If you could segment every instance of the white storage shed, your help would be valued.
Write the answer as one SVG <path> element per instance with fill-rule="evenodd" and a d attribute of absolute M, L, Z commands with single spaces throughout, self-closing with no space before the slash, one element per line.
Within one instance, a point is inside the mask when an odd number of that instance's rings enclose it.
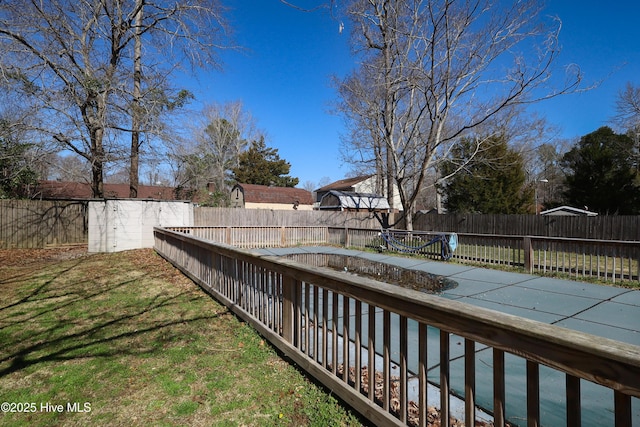
<path fill-rule="evenodd" d="M 88 252 L 114 252 L 133 249 L 146 248 L 152 248 L 154 244 L 153 228 L 157 226 L 192 226 L 194 221 L 193 210 L 193 203 L 186 201 L 170 201 L 127 199 L 120 199 L 116 200 L 106 200 L 90 201 L 88 205 Z"/>

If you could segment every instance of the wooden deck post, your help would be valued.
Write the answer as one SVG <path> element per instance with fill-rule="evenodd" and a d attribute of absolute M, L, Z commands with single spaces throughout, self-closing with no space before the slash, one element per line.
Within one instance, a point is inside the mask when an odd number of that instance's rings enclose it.
<path fill-rule="evenodd" d="M 294 344 L 295 301 L 296 291 L 296 282 L 293 278 L 284 276 L 282 284 L 282 296 L 283 300 L 282 309 L 282 336 L 289 344 Z"/>
<path fill-rule="evenodd" d="M 534 265 L 534 255 L 532 247 L 532 240 L 530 236 L 526 236 L 523 238 L 524 260 L 524 264 L 525 270 L 529 272 L 529 273 L 533 273 Z"/>

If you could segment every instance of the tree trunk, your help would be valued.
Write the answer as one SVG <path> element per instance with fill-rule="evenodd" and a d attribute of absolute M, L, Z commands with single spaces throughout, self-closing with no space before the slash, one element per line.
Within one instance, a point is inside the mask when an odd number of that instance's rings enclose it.
<path fill-rule="evenodd" d="M 132 111 L 132 130 L 130 160 L 130 169 L 129 173 L 130 189 L 129 198 L 138 198 L 139 174 L 139 157 L 140 141 L 141 107 L 140 103 L 141 93 L 142 68 L 141 59 L 141 32 L 143 13 L 143 0 L 138 0 L 137 4 L 134 52 L 133 96 Z"/>
<path fill-rule="evenodd" d="M 91 153 L 92 188 L 92 196 L 95 198 L 104 198 L 104 185 L 103 181 L 104 177 L 104 151 L 102 143 L 103 129 L 100 128 L 91 130 L 91 142 L 92 146 Z"/>

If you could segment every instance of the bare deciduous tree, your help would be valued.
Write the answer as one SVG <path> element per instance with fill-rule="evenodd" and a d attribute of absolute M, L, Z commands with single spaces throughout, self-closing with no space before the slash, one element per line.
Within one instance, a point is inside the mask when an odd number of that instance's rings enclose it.
<path fill-rule="evenodd" d="M 131 95 L 131 123 L 130 178 L 130 197 L 136 197 L 139 175 L 138 159 L 142 143 L 141 134 L 145 132 L 147 139 L 155 137 L 167 137 L 161 118 L 163 114 L 181 107 L 192 95 L 184 90 L 175 90 L 170 81 L 171 75 L 184 64 L 199 67 L 220 67 L 217 52 L 224 47 L 220 43 L 227 38 L 228 30 L 222 15 L 224 9 L 217 0 L 206 0 L 170 2 L 159 0 L 135 0 L 134 10 L 135 20 L 133 27 L 134 39 L 133 68 L 133 91 Z M 145 58 L 142 56 L 144 46 Z"/>
<path fill-rule="evenodd" d="M 446 158 L 458 141 L 471 134 L 492 136 L 487 130 L 515 107 L 575 90 L 580 82 L 579 70 L 574 68 L 560 88 L 554 89 L 548 86 L 559 51 L 557 40 L 561 25 L 557 19 L 547 23 L 541 19 L 539 2 L 531 0 L 495 3 L 487 0 L 434 0 L 416 1 L 388 0 L 353 0 L 346 11 L 353 24 L 352 41 L 355 51 L 360 53 L 362 61 L 357 70 L 337 84 L 341 100 L 339 108 L 351 122 L 359 139 L 354 147 L 363 159 L 373 163 L 388 196 L 393 184 L 397 185 L 408 229 L 412 229 L 412 218 L 428 170 L 437 166 L 439 159 Z M 476 140 L 480 146 L 486 139 Z"/>
<path fill-rule="evenodd" d="M 242 103 L 237 101 L 223 104 L 212 104 L 205 106 L 201 114 L 199 114 L 192 125 L 190 138 L 175 146 L 172 154 L 176 171 L 178 186 L 193 191 L 201 190 L 210 183 L 214 185 L 216 191 L 227 192 L 231 169 L 238 166 L 238 157 L 251 141 L 260 139 L 263 133 L 256 128 L 255 121 L 249 113 L 244 110 Z"/>
<path fill-rule="evenodd" d="M 103 177 L 105 165 L 119 151 L 123 135 L 129 132 L 151 132 L 143 126 L 152 122 L 157 109 L 145 109 L 153 102 L 140 102 L 148 97 L 158 101 L 160 88 L 150 86 L 162 75 L 161 82 L 182 62 L 198 66 L 215 65 L 215 52 L 224 29 L 220 6 L 216 0 L 167 1 L 163 0 L 103 0 L 91 1 L 47 0 L 5 0 L 0 3 L 0 80 L 8 89 L 19 92 L 38 110 L 43 122 L 39 130 L 54 139 L 65 149 L 85 158 L 91 166 L 92 189 L 95 197 L 103 197 Z M 133 84 L 133 51 L 136 38 L 140 49 L 149 57 L 146 76 L 141 61 L 136 64 L 136 85 Z M 136 155 L 140 142 L 132 139 L 132 154 Z M 136 114 L 132 124 L 131 104 L 137 105 L 133 110 Z"/>
<path fill-rule="evenodd" d="M 625 87 L 625 89 L 620 91 L 618 94 L 616 102 L 616 108 L 617 114 L 615 120 L 621 127 L 636 133 L 640 133 L 640 87 L 635 87 L 632 83 L 628 82 Z"/>

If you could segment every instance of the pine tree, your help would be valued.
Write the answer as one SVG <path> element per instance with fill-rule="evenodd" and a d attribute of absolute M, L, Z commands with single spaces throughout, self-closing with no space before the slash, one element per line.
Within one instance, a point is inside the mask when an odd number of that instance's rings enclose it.
<path fill-rule="evenodd" d="M 523 165 L 523 160 L 520 154 L 509 148 L 505 138 L 501 136 L 496 136 L 488 139 L 478 146 L 475 140 L 466 139 L 460 143 L 452 153 L 452 157 L 443 166 L 443 175 L 450 175 L 462 165 L 465 166 L 454 174 L 443 188 L 446 195 L 445 207 L 451 212 L 495 214 L 518 214 L 528 212 L 533 195 L 531 189 L 524 188 L 526 177 Z"/>
<path fill-rule="evenodd" d="M 582 137 L 575 147 L 564 155 L 561 164 L 567 172 L 565 180 L 566 189 L 565 200 L 567 204 L 581 208 L 585 206 L 590 210 L 604 214 L 640 214 L 640 174 L 635 155 L 636 148 L 633 139 L 626 135 L 616 134 L 610 127 L 602 127 L 594 132 Z"/>
<path fill-rule="evenodd" d="M 237 182 L 246 184 L 269 185 L 281 187 L 293 187 L 298 184 L 299 179 L 290 177 L 288 174 L 290 170 L 290 163 L 279 157 L 277 149 L 265 146 L 264 138 L 260 138 L 258 141 L 253 141 L 250 148 L 239 155 L 239 165 L 232 170 L 234 178 Z"/>

